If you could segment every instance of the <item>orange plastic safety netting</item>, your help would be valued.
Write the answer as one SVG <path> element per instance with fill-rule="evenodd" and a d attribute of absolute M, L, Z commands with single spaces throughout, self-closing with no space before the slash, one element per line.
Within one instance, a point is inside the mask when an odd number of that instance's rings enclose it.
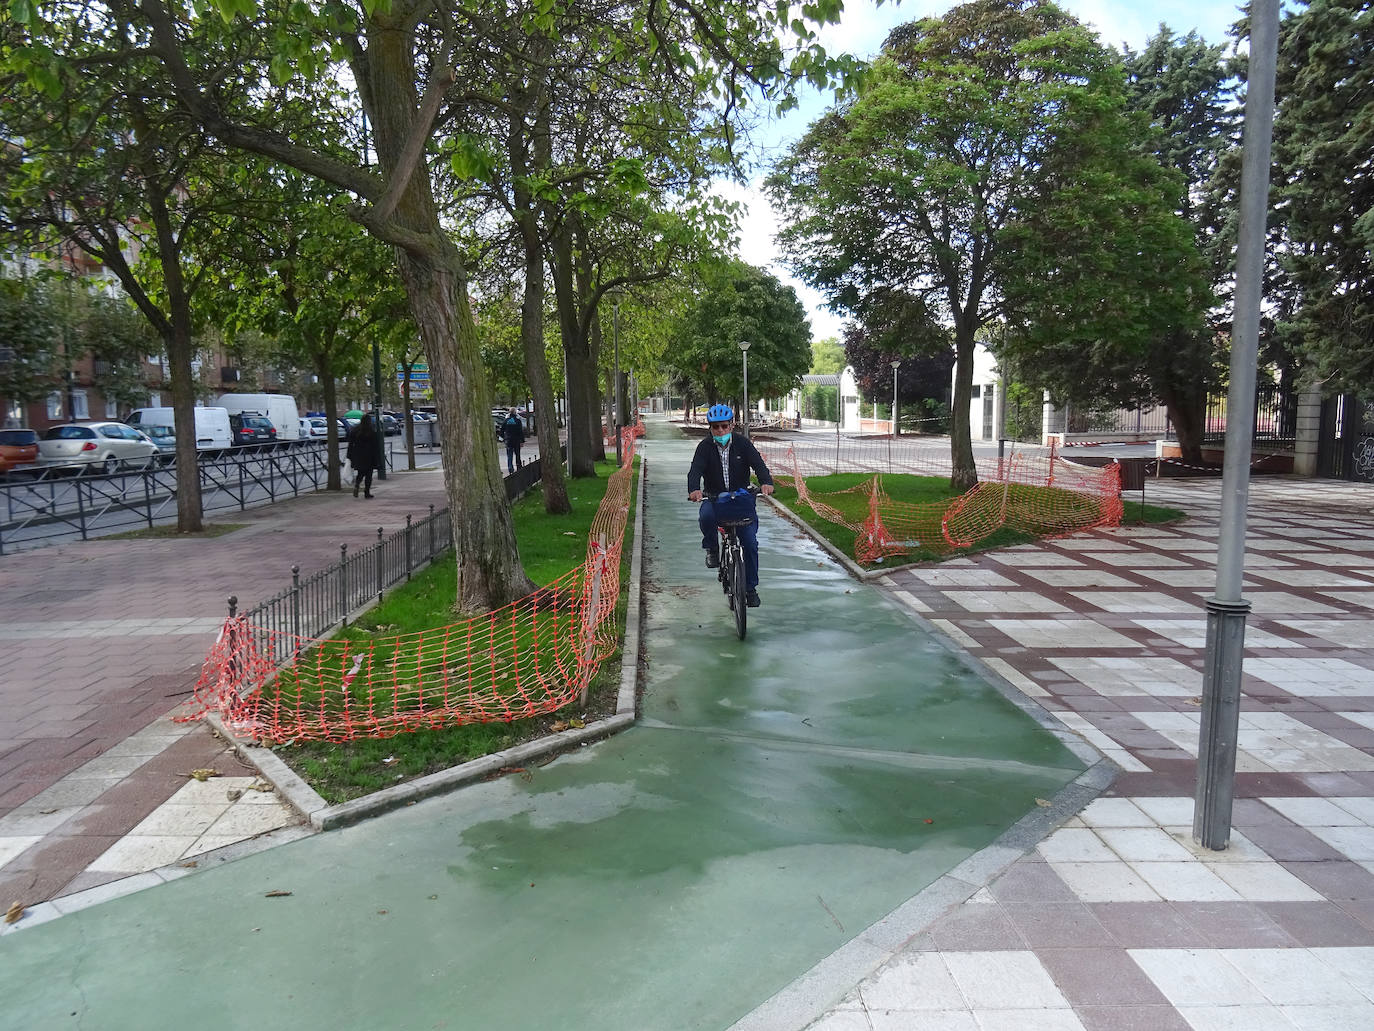
<path fill-rule="evenodd" d="M 236 617 L 229 618 L 204 663 L 189 708 L 177 719 L 194 720 L 214 711 L 234 734 L 269 741 L 380 738 L 414 730 L 518 719 L 554 711 L 583 696 L 602 664 L 620 646 L 616 614 L 619 597 L 621 557 L 630 502 L 635 433 L 626 427 L 621 467 L 612 475 L 591 527 L 585 561 L 577 568 L 514 603 L 460 623 L 406 635 L 347 635 L 332 639 L 298 637 Z"/>
<path fill-rule="evenodd" d="M 894 500 L 883 487 L 883 474 L 948 477 L 951 467 L 948 442 L 919 438 L 864 438 L 812 435 L 789 440 L 756 440 L 779 482 L 796 487 L 800 501 L 825 519 L 855 532 L 854 556 L 865 565 L 886 557 L 924 551 L 940 554 L 969 546 L 1005 527 L 1044 537 L 1064 536 L 1092 527 L 1119 524 L 1122 513 L 1119 465 L 1088 467 L 1062 459 L 1054 448 L 1019 448 L 1001 458 L 986 456 L 975 458 L 980 483 L 960 497 L 923 502 Z M 816 488 L 816 477 L 856 472 L 874 474 L 857 484 L 827 492 Z M 854 495 L 864 495 L 867 504 L 854 504 Z"/>

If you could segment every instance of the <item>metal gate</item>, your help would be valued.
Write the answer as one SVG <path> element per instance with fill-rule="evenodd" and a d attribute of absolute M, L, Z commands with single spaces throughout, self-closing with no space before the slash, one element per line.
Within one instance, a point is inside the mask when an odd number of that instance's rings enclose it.
<path fill-rule="evenodd" d="M 1321 408 L 1321 430 L 1318 449 L 1318 474 L 1334 478 L 1374 483 L 1374 405 L 1354 394 L 1345 394 L 1323 400 Z"/>

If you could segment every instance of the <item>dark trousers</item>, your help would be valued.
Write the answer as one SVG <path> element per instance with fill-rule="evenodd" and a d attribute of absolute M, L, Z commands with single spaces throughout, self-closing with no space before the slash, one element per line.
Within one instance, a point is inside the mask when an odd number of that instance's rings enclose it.
<path fill-rule="evenodd" d="M 512 473 L 523 465 L 521 457 L 521 444 L 512 444 L 508 443 L 506 446 L 506 452 L 508 472 Z"/>
<path fill-rule="evenodd" d="M 355 490 L 360 483 L 364 485 L 364 492 L 370 495 L 374 470 L 371 467 L 357 470 L 354 484 Z"/>
<path fill-rule="evenodd" d="M 735 527 L 741 541 L 745 559 L 747 588 L 751 590 L 756 589 L 759 581 L 757 532 L 759 523 L 757 515 L 751 524 Z M 702 547 L 716 553 L 719 549 L 719 534 L 716 519 L 714 502 L 707 500 L 700 503 L 699 514 L 699 524 L 703 537 Z"/>

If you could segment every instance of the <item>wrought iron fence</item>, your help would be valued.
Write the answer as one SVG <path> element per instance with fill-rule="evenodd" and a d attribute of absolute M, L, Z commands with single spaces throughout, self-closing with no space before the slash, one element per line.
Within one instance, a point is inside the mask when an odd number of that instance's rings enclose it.
<path fill-rule="evenodd" d="M 1252 428 L 1252 440 L 1255 445 L 1278 450 L 1291 451 L 1295 449 L 1297 416 L 1297 393 L 1273 384 L 1260 384 L 1256 390 L 1255 410 Z M 1225 442 L 1227 424 L 1227 395 L 1221 394 L 1208 398 L 1203 442 L 1209 444 Z"/>
<path fill-rule="evenodd" d="M 1130 409 L 1076 408 L 1067 405 L 1060 407 L 1051 407 L 1045 429 L 1045 433 L 1098 434 L 1117 436 L 1134 433 L 1144 439 L 1166 438 L 1172 435 L 1172 428 L 1166 408 L 1162 405 L 1142 406 Z"/>
<path fill-rule="evenodd" d="M 97 536 L 155 526 L 176 517 L 177 473 L 172 465 L 95 475 L 82 475 L 79 470 L 44 469 L 39 476 L 0 483 L 0 556 L 21 544 Z M 320 489 L 327 481 L 326 444 L 305 443 L 271 451 L 234 450 L 201 457 L 198 462 L 203 513 L 239 510 Z"/>
<path fill-rule="evenodd" d="M 277 667 L 293 659 L 300 640 L 320 637 L 337 625 L 346 625 L 350 614 L 375 600 L 380 601 L 386 589 L 404 580 L 453 547 L 452 524 L 448 508 L 436 513 L 430 504 L 428 515 L 417 521 L 407 514 L 405 528 L 388 536 L 378 527 L 376 544 L 350 554 L 347 544 L 341 544 L 339 561 L 302 579 L 299 566 L 292 566 L 292 585 L 243 613 L 258 659 Z M 228 598 L 229 616 L 237 615 L 237 596 Z"/>

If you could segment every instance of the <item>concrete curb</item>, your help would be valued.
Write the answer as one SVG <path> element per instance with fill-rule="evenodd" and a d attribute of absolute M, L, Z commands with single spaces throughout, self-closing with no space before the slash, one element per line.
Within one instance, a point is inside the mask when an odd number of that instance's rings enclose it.
<path fill-rule="evenodd" d="M 834 559 L 838 562 L 853 576 L 863 582 L 872 581 L 904 567 L 898 566 L 870 569 L 864 569 L 852 558 L 822 536 L 797 513 L 771 495 L 765 497 L 783 516 L 797 525 Z"/>
<path fill-rule="evenodd" d="M 905 945 L 949 909 L 966 901 L 1067 819 L 1076 814 L 1109 785 L 1115 774 L 1115 766 L 1103 758 L 1054 795 L 1047 806 L 1027 813 L 990 844 L 976 852 L 876 922 L 729 1027 L 728 1031 L 773 1031 L 806 1028 L 868 976 L 899 953 Z"/>
<path fill-rule="evenodd" d="M 625 631 L 622 646 L 621 673 L 616 715 L 587 725 L 540 738 L 346 802 L 331 806 L 268 747 L 253 745 L 236 739 L 213 713 L 205 718 L 240 757 L 274 785 L 279 795 L 306 817 L 312 827 L 321 831 L 341 827 L 498 774 L 505 769 L 522 766 L 551 754 L 592 743 L 635 724 L 641 620 L 644 484 L 648 465 L 641 454 Z"/>

